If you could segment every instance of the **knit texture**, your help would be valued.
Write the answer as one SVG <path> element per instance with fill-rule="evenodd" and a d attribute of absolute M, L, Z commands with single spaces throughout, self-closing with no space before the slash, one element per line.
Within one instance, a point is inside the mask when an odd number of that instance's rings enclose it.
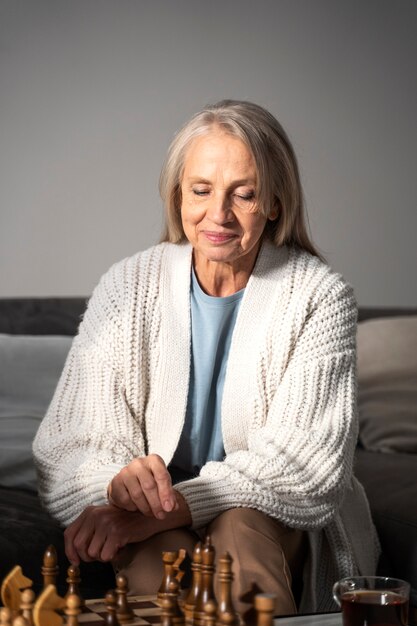
<path fill-rule="evenodd" d="M 374 573 L 379 550 L 364 491 L 351 473 L 357 436 L 356 385 L 356 305 L 351 287 L 323 262 L 303 251 L 284 247 L 278 249 L 265 242 L 246 288 L 234 330 L 225 380 L 222 407 L 222 429 L 226 456 L 223 461 L 206 463 L 197 478 L 176 485 L 189 505 L 195 529 L 204 526 L 225 509 L 244 506 L 255 508 L 290 526 L 308 531 L 310 545 L 301 610 L 310 611 L 332 609 L 331 584 L 345 575 Z M 47 414 L 38 431 L 33 448 L 39 476 L 39 493 L 48 510 L 66 526 L 89 505 L 107 503 L 107 486 L 116 473 L 135 457 L 157 452 L 168 465 L 177 446 L 185 419 L 190 367 L 190 292 L 191 246 L 161 244 L 114 265 L 95 289 Z"/>

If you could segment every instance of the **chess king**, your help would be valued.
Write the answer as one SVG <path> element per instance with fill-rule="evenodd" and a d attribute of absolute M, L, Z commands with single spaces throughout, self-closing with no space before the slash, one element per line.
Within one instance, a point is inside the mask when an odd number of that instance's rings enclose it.
<path fill-rule="evenodd" d="M 33 443 L 42 502 L 65 527 L 66 554 L 73 564 L 92 560 L 111 561 L 117 571 L 127 576 L 132 593 L 156 593 L 161 579 L 161 552 L 185 547 L 191 554 L 197 541 L 208 533 L 219 555 L 230 552 L 236 576 L 233 601 L 244 615 L 253 588 L 278 595 L 278 614 L 333 609 L 331 593 L 333 581 L 356 573 L 373 574 L 378 556 L 377 541 L 363 489 L 353 475 L 352 465 L 357 433 L 355 361 L 356 306 L 352 288 L 322 260 L 307 232 L 297 160 L 285 131 L 271 114 L 254 103 L 226 100 L 201 110 L 185 124 L 172 141 L 160 176 L 160 193 L 165 206 L 166 228 L 160 244 L 115 264 L 101 279 L 92 296 L 74 342 L 52 402 Z"/>

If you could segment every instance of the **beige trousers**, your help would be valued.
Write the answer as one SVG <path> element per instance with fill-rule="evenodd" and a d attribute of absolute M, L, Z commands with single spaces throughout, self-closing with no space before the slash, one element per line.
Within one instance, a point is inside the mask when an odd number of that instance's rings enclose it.
<path fill-rule="evenodd" d="M 233 558 L 234 581 L 232 591 L 234 605 L 248 623 L 253 622 L 253 598 L 256 593 L 273 593 L 277 595 L 277 615 L 288 615 L 296 613 L 297 609 L 294 597 L 294 587 L 299 593 L 303 567 L 306 556 L 306 534 L 301 531 L 292 529 L 256 510 L 245 508 L 235 508 L 220 514 L 204 531 L 210 534 L 218 558 L 227 551 Z M 116 570 L 128 577 L 130 591 L 135 594 L 155 594 L 160 586 L 163 574 L 161 555 L 162 551 L 170 551 L 185 548 L 191 556 L 195 543 L 201 538 L 185 527 L 157 534 L 145 542 L 130 544 L 121 551 L 113 564 Z M 217 596 L 217 581 L 215 576 L 214 584 Z"/>

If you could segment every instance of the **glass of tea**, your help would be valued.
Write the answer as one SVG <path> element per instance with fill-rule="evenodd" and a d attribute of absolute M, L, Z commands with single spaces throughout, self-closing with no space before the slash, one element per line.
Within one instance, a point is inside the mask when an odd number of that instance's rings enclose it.
<path fill-rule="evenodd" d="M 410 584 L 402 580 L 388 577 L 369 576 L 365 577 L 358 576 L 346 578 L 336 582 L 333 588 L 333 597 L 342 610 L 343 626 L 407 626 L 408 620 L 408 613 Z"/>

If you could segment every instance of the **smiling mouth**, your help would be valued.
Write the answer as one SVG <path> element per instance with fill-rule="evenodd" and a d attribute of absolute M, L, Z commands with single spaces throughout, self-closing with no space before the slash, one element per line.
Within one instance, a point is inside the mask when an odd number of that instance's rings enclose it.
<path fill-rule="evenodd" d="M 209 231 L 203 231 L 204 236 L 211 242 L 214 243 L 224 243 L 228 242 L 237 237 L 237 235 L 233 233 L 224 233 Z"/>

